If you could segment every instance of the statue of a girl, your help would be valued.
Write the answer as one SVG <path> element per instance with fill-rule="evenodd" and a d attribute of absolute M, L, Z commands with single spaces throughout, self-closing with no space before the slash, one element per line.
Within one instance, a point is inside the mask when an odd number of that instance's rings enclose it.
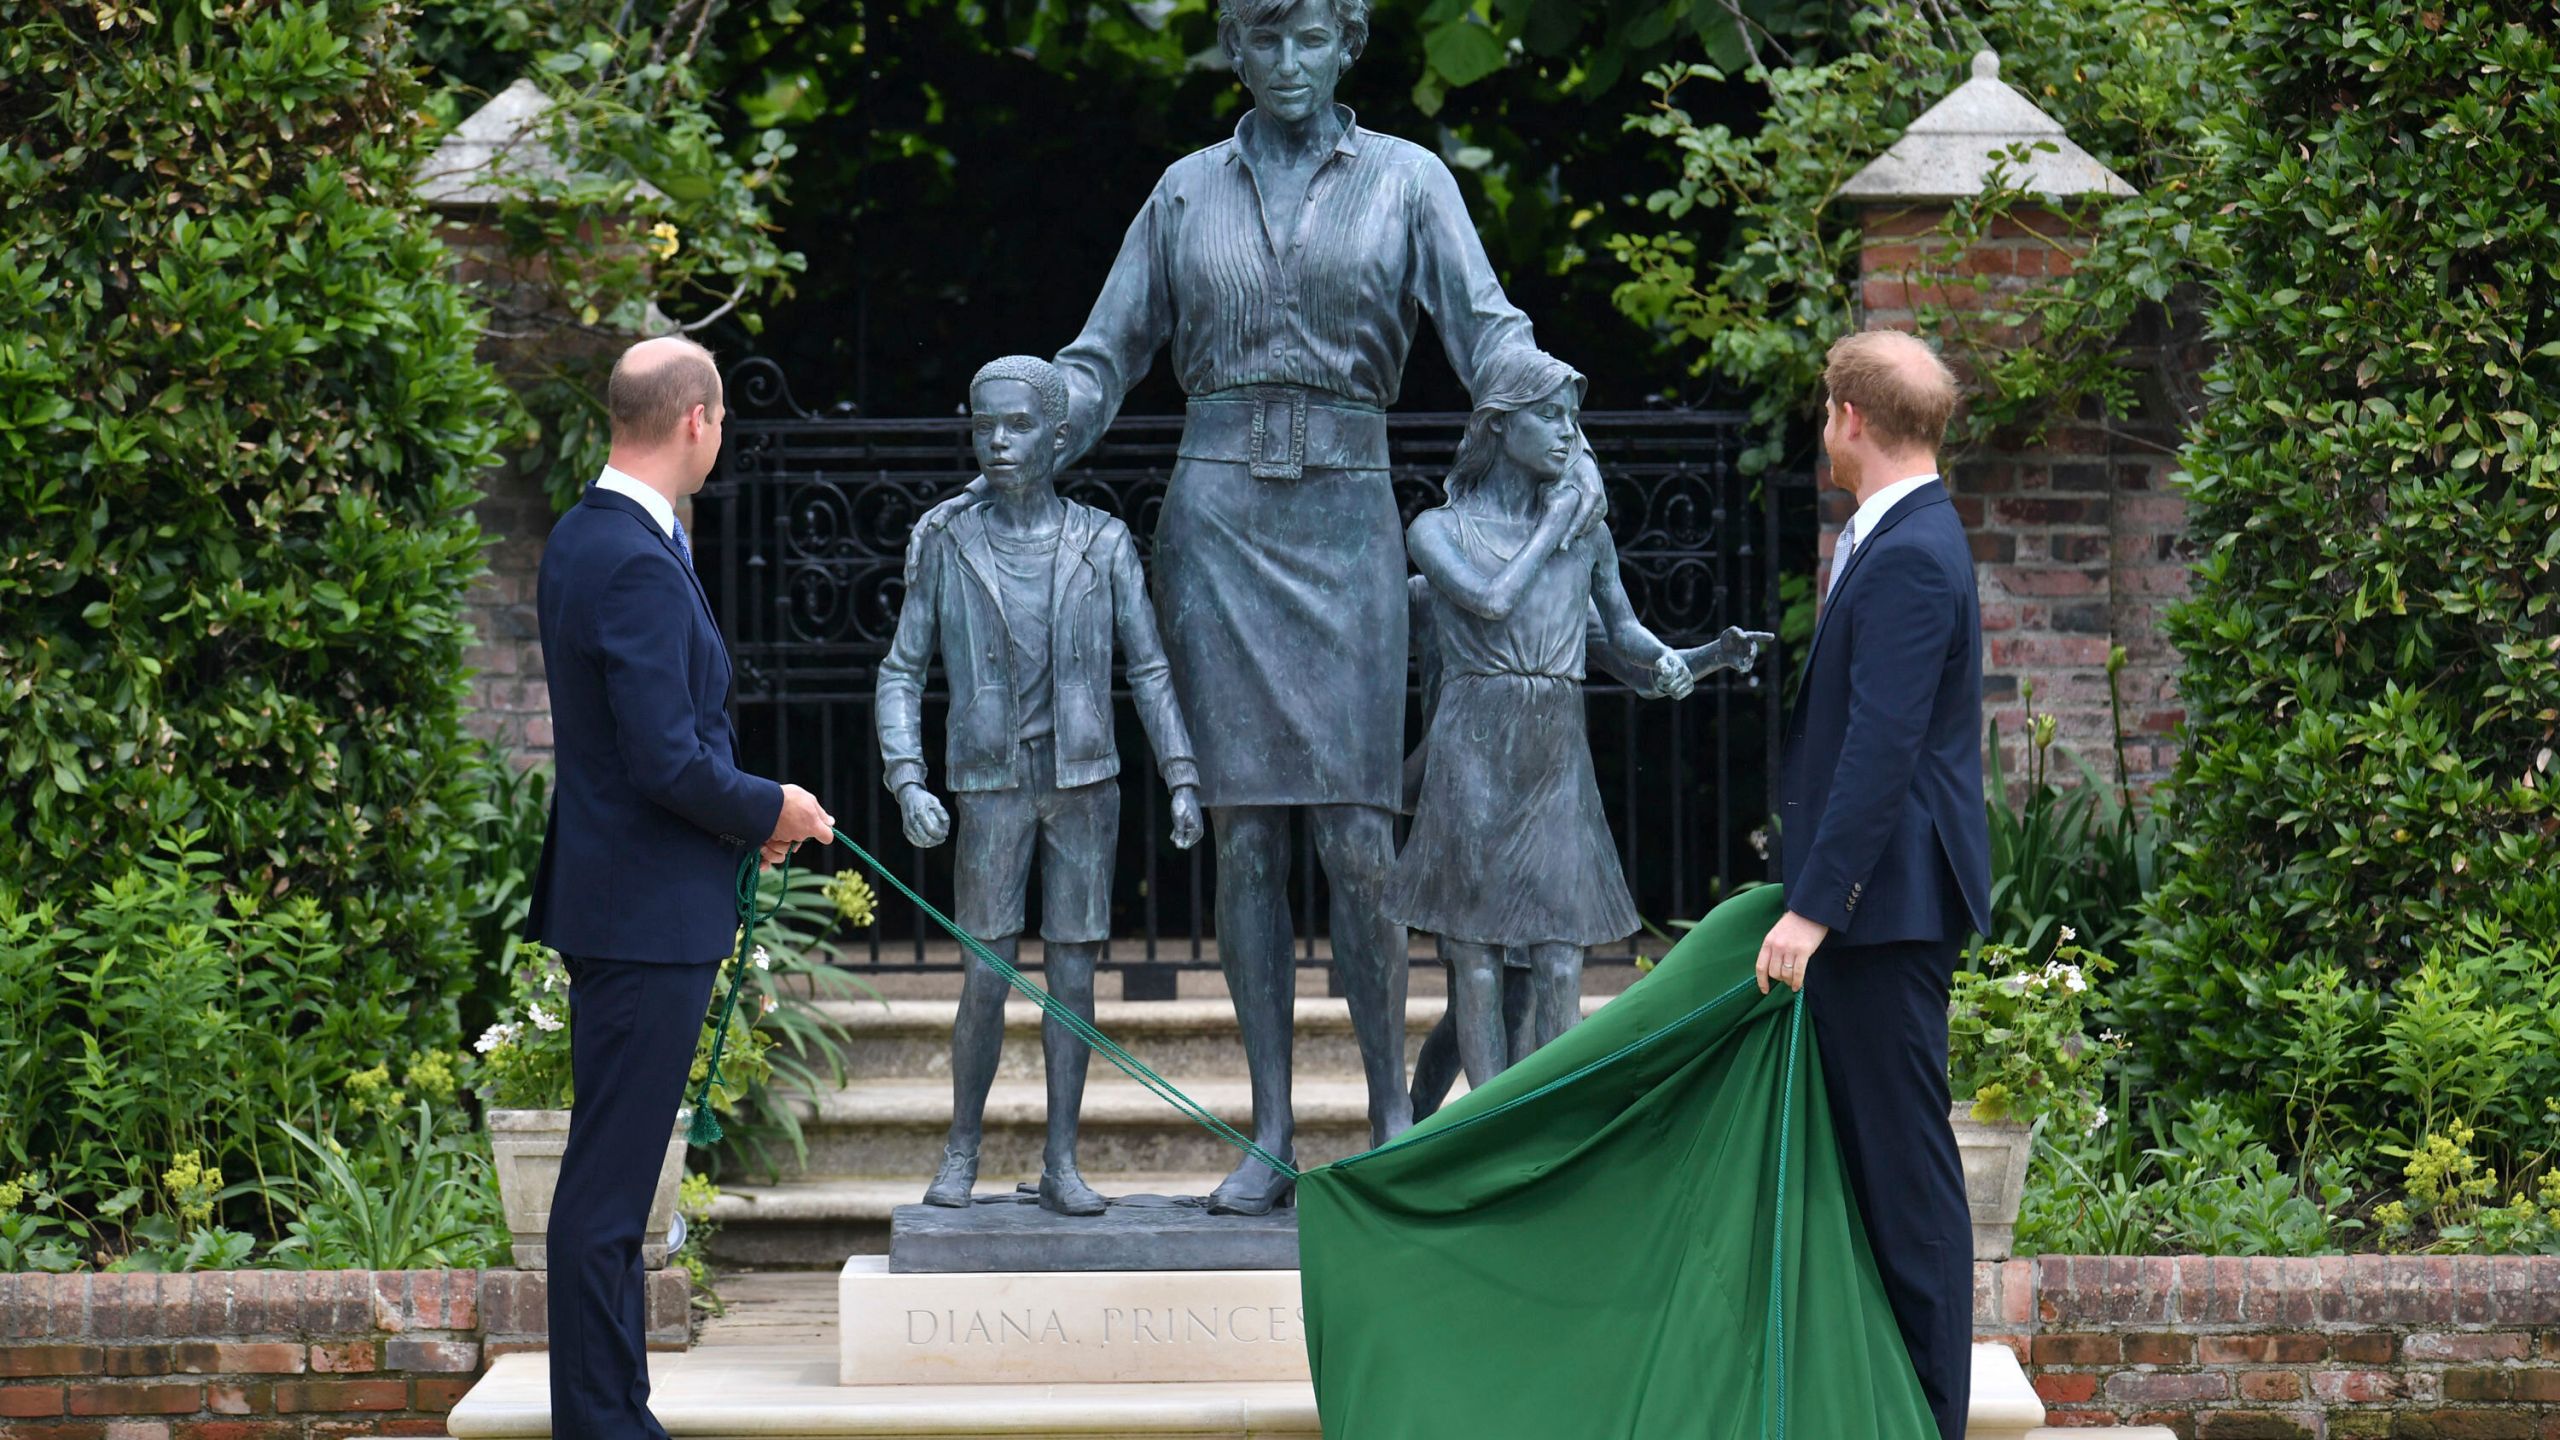
<path fill-rule="evenodd" d="M 1585 724 L 1586 625 L 1595 610 L 1610 658 L 1623 668 L 1651 670 L 1650 694 L 1675 698 L 1689 693 L 1693 666 L 1747 668 L 1768 636 L 1737 630 L 1689 653 L 1666 646 L 1633 613 L 1606 528 L 1573 533 L 1579 494 L 1562 480 L 1577 460 L 1583 377 L 1545 353 L 1526 349 L 1500 355 L 1478 376 L 1475 410 L 1446 484 L 1447 502 L 1418 516 L 1407 531 L 1408 554 L 1427 582 L 1435 686 L 1414 823 L 1388 884 L 1385 912 L 1397 922 L 1440 936 L 1451 968 L 1451 1005 L 1461 1061 L 1472 1084 L 1482 1084 L 1518 1057 L 1502 1011 L 1506 952 L 1528 962 L 1534 1046 L 1547 1043 L 1578 1020 L 1582 961 L 1589 947 L 1623 938 L 1639 927 L 1594 777 Z"/>

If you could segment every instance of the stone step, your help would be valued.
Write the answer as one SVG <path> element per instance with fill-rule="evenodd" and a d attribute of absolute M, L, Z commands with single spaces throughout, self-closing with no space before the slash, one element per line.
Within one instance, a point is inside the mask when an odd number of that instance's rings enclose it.
<path fill-rule="evenodd" d="M 1158 1001 L 1098 1001 L 1095 1025 L 1133 1057 L 1164 1074 L 1243 1075 L 1245 1058 L 1232 1006 L 1224 997 Z M 951 1036 L 958 1009 L 957 999 L 819 1001 L 813 1008 L 845 1028 L 851 1038 L 854 1070 L 865 1078 L 949 1077 L 951 1063 Z M 1361 1060 L 1346 1001 L 1321 997 L 1299 998 L 1295 1009 L 1293 1063 L 1298 1076 L 1360 1075 Z M 1036 1079 L 1042 1074 L 1041 1013 L 1030 1002 L 1020 1001 L 1006 1005 L 999 1078 Z M 1406 1062 L 1409 1071 L 1422 1041 L 1446 1009 L 1446 997 L 1417 995 L 1408 1000 Z M 1583 1013 L 1594 1013 L 1609 996 L 1586 995 Z"/>
<path fill-rule="evenodd" d="M 835 1346 L 804 1344 L 707 1347 L 686 1353 L 651 1354 L 652 1412 L 677 1437 L 864 1437 L 868 1440 L 1092 1440 L 1096 1437 L 1180 1437 L 1184 1440 L 1260 1440 L 1321 1436 L 1312 1389 L 1304 1380 L 1206 1383 L 843 1386 L 837 1383 L 839 1356 Z M 530 1351 L 499 1358 L 448 1416 L 449 1430 L 460 1440 L 550 1436 L 547 1353 Z M 2041 1407 L 2012 1355 L 2004 1368 L 1977 1347 L 1975 1410 L 1967 1429 L 1969 1440 L 2058 1440 L 2087 1432 L 2043 1427 Z M 2118 1440 L 2175 1440 L 2165 1427 L 2132 1427 L 2107 1432 Z"/>
<path fill-rule="evenodd" d="M 943 1078 L 860 1080 L 841 1089 L 790 1101 L 800 1119 L 812 1174 L 932 1177 L 940 1163 L 951 1114 L 950 1083 Z M 1079 1164 L 1087 1176 L 1226 1170 L 1235 1151 L 1140 1084 L 1107 1070 L 1089 1080 L 1080 1114 Z M 1357 1077 L 1300 1076 L 1292 1087 L 1299 1160 L 1323 1164 L 1369 1147 L 1367 1086 Z M 990 1090 L 984 1114 L 981 1167 L 986 1175 L 1036 1173 L 1044 1150 L 1047 1103 L 1042 1080 L 1000 1078 Z M 1240 1130 L 1250 1130 L 1251 1114 L 1246 1081 L 1176 1074 L 1164 1077 L 1212 1114 Z"/>

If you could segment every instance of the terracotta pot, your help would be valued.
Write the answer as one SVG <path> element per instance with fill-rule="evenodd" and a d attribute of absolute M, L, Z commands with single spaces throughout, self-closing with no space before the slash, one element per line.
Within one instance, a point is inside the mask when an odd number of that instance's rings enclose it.
<path fill-rule="evenodd" d="M 502 1204 L 511 1235 L 514 1264 L 523 1269 L 547 1269 L 547 1230 L 571 1113 L 568 1109 L 528 1110 L 492 1109 L 487 1114 Z M 659 1173 L 648 1218 L 641 1258 L 646 1269 L 664 1268 L 669 1248 L 666 1239 L 673 1221 L 686 1150 L 685 1137 L 690 1109 L 679 1109 Z"/>
<path fill-rule="evenodd" d="M 2022 1199 L 2034 1131 L 2031 1125 L 2013 1121 L 1988 1122 L 1975 1119 L 1970 1101 L 1953 1106 L 1950 1116 L 1962 1159 L 1977 1260 L 1999 1260 L 2011 1257 L 2014 1229 Z"/>

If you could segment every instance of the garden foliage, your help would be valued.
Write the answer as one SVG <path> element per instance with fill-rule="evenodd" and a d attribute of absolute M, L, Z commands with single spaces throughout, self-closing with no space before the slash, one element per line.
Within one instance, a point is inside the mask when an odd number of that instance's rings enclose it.
<path fill-rule="evenodd" d="M 0 452 L 0 699 L 9 713 L 0 776 L 0 1169 L 42 1168 L 54 1195 L 93 1214 L 131 1191 L 129 1220 L 169 1206 L 160 1178 L 190 1148 L 232 1183 L 296 1167 L 273 1120 L 300 1115 L 350 1074 L 456 1041 L 453 999 L 469 964 L 462 823 L 481 791 L 479 752 L 461 730 L 465 584 L 480 569 L 481 535 L 467 511 L 512 405 L 473 354 L 480 332 L 441 245 L 405 200 L 422 133 L 400 11 L 377 0 L 215 7 L 187 1 L 148 18 L 138 7 L 0 6 Z"/>
<path fill-rule="evenodd" d="M 2560 43 L 2541 4 L 2357 2 L 2323 7 L 2238 5 L 2229 40 L 2260 96 L 2214 119 L 2211 202 L 2229 259 L 2208 281 L 2219 359 L 2183 461 L 2197 558 L 2193 598 L 2172 616 L 2190 719 L 2171 822 L 2181 860 L 2149 906 L 2158 931 L 2118 995 L 2127 1026 L 2160 1077 L 2182 1093 L 2221 1092 L 2271 1126 L 2397 1137 L 2404 1151 L 2465 1124 L 2509 1167 L 2552 1146 L 2544 1098 L 2560 1091 L 2551 975 L 2560 961 L 2560 819 L 2552 801 L 2560 726 L 2560 445 Z"/>

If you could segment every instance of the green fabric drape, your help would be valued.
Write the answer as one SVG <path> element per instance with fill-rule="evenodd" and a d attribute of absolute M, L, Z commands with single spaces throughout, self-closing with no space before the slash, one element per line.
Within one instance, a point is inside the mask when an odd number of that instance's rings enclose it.
<path fill-rule="evenodd" d="M 1792 991 L 1759 995 L 1751 977 L 1759 942 L 1784 908 L 1776 886 L 1749 891 L 1713 911 L 1652 972 L 1575 1030 L 1382 1149 L 1306 1173 L 1298 1190 L 1308 1347 L 1327 1440 L 1935 1440 L 1936 1430 L 1889 1308 L 1837 1155 L 1810 1024 Z"/>

